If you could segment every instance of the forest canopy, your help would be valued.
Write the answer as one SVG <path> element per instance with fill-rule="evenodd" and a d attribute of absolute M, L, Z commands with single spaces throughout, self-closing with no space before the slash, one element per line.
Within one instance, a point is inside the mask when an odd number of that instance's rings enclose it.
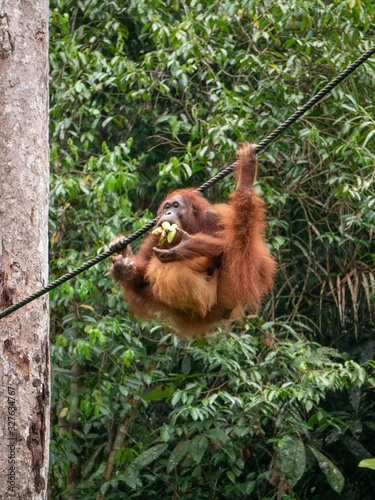
<path fill-rule="evenodd" d="M 337 498 L 372 499 L 375 480 L 374 471 L 356 467 L 360 460 L 375 457 L 374 351 L 375 257 L 374 241 L 375 56 L 371 58 L 260 155 L 256 188 L 267 204 L 267 240 L 279 267 L 275 287 L 257 314 L 247 313 L 242 322 L 205 340 L 180 341 L 164 321 L 141 322 L 127 311 L 120 290 L 108 274 L 110 262 L 103 262 L 50 293 L 52 349 L 52 430 L 49 498 L 111 499 L 138 498 L 210 499 Z M 50 1 L 50 129 L 51 157 L 50 251 L 51 281 L 106 250 L 116 234 L 130 234 L 152 219 L 166 193 L 180 187 L 196 187 L 233 162 L 239 143 L 258 143 L 373 44 L 375 6 L 371 0 L 242 0 L 124 0 Z M 225 201 L 236 185 L 230 175 L 207 192 L 210 202 Z"/>

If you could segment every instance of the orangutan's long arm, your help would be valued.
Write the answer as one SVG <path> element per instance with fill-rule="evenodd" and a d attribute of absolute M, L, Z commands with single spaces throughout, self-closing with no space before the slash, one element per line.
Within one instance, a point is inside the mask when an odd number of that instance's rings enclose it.
<path fill-rule="evenodd" d="M 153 249 L 154 253 L 159 260 L 164 263 L 167 262 L 180 261 L 192 259 L 198 257 L 217 257 L 223 253 L 224 249 L 224 242 L 221 238 L 212 236 L 202 233 L 198 233 L 191 235 L 179 228 L 178 231 L 182 236 L 181 242 L 173 248 L 166 250 L 155 248 Z"/>

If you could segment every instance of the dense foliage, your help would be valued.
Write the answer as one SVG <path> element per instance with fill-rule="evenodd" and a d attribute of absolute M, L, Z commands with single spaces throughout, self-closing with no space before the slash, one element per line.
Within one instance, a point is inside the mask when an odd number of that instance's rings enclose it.
<path fill-rule="evenodd" d="M 280 268 L 275 288 L 259 315 L 249 315 L 229 332 L 201 341 L 181 342 L 166 324 L 141 323 L 127 312 L 118 288 L 108 275 L 109 262 L 104 262 L 51 293 L 53 382 L 50 498 L 100 499 L 147 498 L 203 499 L 340 498 L 367 500 L 374 496 L 374 471 L 357 467 L 359 461 L 375 457 L 375 407 L 372 376 L 374 352 L 375 252 L 373 233 L 375 227 L 374 156 L 375 139 L 374 88 L 375 61 L 374 57 L 260 155 L 260 173 L 257 186 L 268 206 L 268 240 Z M 105 250 L 115 234 L 132 232 L 151 219 L 166 192 L 182 186 L 197 186 L 232 162 L 237 144 L 244 140 L 257 143 L 370 46 L 375 32 L 373 0 L 185 0 L 52 0 L 50 29 L 51 99 L 51 280 Z M 207 194 L 212 201 L 224 200 L 235 185 L 229 176 Z"/>

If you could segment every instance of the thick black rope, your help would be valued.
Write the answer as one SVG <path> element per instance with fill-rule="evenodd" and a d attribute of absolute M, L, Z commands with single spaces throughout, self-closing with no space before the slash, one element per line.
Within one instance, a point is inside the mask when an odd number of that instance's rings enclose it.
<path fill-rule="evenodd" d="M 129 244 L 153 228 L 157 221 L 156 217 L 140 229 L 126 238 L 122 240 L 105 252 L 65 275 L 35 293 L 6 309 L 0 313 L 0 319 L 8 315 L 73 278 L 88 269 L 115 253 L 123 249 Z M 258 153 L 263 150 L 302 115 L 312 107 L 375 53 L 375 44 L 344 71 L 332 81 L 310 100 L 275 130 L 259 143 L 256 147 L 256 152 Z M 228 175 L 233 171 L 235 163 L 223 170 L 211 179 L 198 188 L 197 191 L 202 192 L 210 187 Z"/>

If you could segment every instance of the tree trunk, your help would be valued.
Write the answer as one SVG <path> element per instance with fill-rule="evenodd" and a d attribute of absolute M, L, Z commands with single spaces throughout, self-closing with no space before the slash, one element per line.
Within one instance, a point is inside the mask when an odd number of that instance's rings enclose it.
<path fill-rule="evenodd" d="M 44 0 L 23 1 L 13 0 L 0 0 L 0 309 L 1 311 L 48 283 L 48 199 L 49 169 L 48 133 L 48 2 Z M 0 321 L 0 499 L 46 499 L 48 471 L 50 390 L 48 326 L 48 296 L 45 295 Z"/>

